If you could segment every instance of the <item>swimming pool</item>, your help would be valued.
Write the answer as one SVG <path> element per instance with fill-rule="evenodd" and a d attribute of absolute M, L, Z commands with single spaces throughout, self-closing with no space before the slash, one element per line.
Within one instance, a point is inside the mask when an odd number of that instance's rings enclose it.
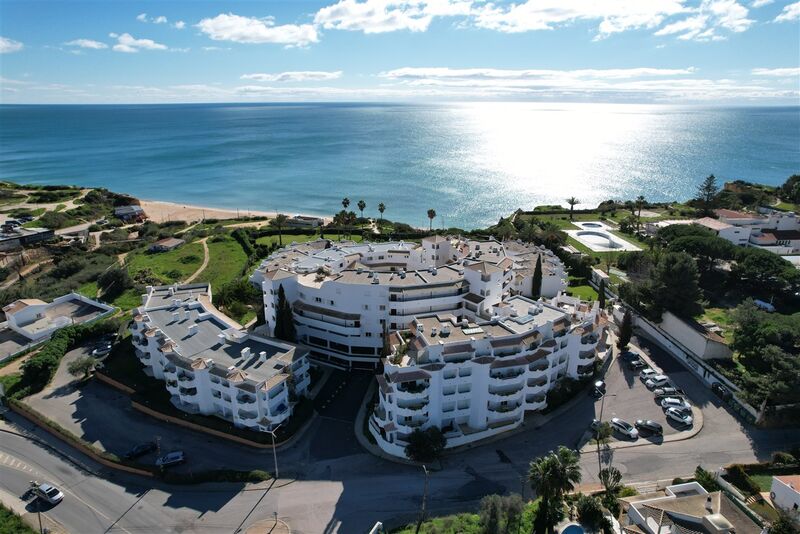
<path fill-rule="evenodd" d="M 560 531 L 560 534 L 584 534 L 584 528 L 578 524 L 571 524 L 566 527 Z"/>

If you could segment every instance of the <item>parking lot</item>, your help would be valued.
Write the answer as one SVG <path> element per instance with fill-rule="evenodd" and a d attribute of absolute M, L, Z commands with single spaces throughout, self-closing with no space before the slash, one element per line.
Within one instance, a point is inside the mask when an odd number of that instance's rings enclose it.
<path fill-rule="evenodd" d="M 692 428 L 668 419 L 652 392 L 639 377 L 640 371 L 630 369 L 627 361 L 618 356 L 612 363 L 605 377 L 606 393 L 604 399 L 598 399 L 595 404 L 595 417 L 607 423 L 613 418 L 618 418 L 632 425 L 639 419 L 655 421 L 663 427 L 663 437 L 641 430 L 638 441 L 645 440 L 654 443 L 661 443 L 665 437 L 683 432 Z M 673 368 L 669 370 L 656 368 L 668 376 L 673 384 L 691 394 L 681 386 L 686 377 L 677 376 L 689 372 L 682 368 Z M 617 431 L 613 432 L 611 441 L 635 441 Z"/>

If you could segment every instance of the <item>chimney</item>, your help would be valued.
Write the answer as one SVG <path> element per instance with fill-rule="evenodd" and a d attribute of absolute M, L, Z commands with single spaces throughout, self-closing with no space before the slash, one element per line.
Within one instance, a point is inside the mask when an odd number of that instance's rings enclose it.
<path fill-rule="evenodd" d="M 259 357 L 260 361 L 265 362 L 266 362 L 267 358 L 267 354 L 266 351 L 262 351 L 259 353 Z"/>
<path fill-rule="evenodd" d="M 176 311 L 172 313 L 172 321 L 174 322 L 178 322 L 179 318 L 180 315 L 178 311 Z"/>
<path fill-rule="evenodd" d="M 708 513 L 713 513 L 712 499 L 712 495 L 708 495 L 706 499 L 705 508 Z"/>
<path fill-rule="evenodd" d="M 251 351 L 249 347 L 246 347 L 241 350 L 241 356 L 245 358 L 249 357 L 251 355 Z"/>
<path fill-rule="evenodd" d="M 170 286 L 169 291 L 170 296 L 173 296 L 175 293 L 175 288 Z"/>
<path fill-rule="evenodd" d="M 188 334 L 191 336 L 195 335 L 197 332 L 198 328 L 197 324 L 193 324 L 188 327 Z"/>

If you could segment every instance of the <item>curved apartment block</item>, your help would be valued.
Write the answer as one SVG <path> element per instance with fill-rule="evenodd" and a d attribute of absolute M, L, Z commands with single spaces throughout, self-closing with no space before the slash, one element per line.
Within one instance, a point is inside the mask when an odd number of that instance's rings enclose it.
<path fill-rule="evenodd" d="M 489 320 L 460 319 L 451 313 L 437 313 L 418 316 L 410 324 L 409 330 L 391 335 L 391 355 L 386 358 L 383 373 L 377 377 L 379 388 L 378 402 L 369 420 L 369 430 L 383 451 L 404 458 L 408 436 L 415 430 L 436 426 L 443 430 L 449 448 L 480 440 L 518 427 L 523 421 L 526 412 L 541 410 L 547 406 L 547 392 L 566 377 L 577 379 L 590 377 L 594 371 L 596 359 L 605 357 L 607 317 L 596 302 L 591 306 L 574 298 L 561 295 L 548 301 L 536 301 L 520 296 L 513 296 L 493 305 Z"/>
<path fill-rule="evenodd" d="M 515 242 L 465 239 L 458 237 L 431 236 L 424 238 L 420 244 L 399 241 L 384 243 L 339 243 L 323 240 L 287 246 L 263 261 L 249 279 L 263 291 L 267 333 L 274 335 L 279 295 L 281 287 L 292 309 L 298 341 L 309 348 L 311 358 L 320 363 L 354 369 L 374 369 L 379 366 L 384 344 L 384 332 L 409 329 L 417 317 L 435 314 L 451 314 L 459 321 L 489 319 L 497 305 L 513 295 L 531 296 L 536 262 L 541 258 L 543 276 L 541 290 L 544 296 L 553 297 L 566 287 L 566 273 L 560 260 L 548 249 Z"/>
<path fill-rule="evenodd" d="M 307 350 L 277 340 L 263 338 L 245 332 L 241 326 L 217 310 L 211 303 L 211 288 L 208 284 L 176 285 L 148 287 L 141 306 L 135 310 L 131 331 L 136 354 L 148 374 L 163 381 L 174 405 L 184 411 L 216 416 L 231 421 L 235 426 L 269 432 L 291 417 L 297 397 L 305 395 L 310 382 Z"/>

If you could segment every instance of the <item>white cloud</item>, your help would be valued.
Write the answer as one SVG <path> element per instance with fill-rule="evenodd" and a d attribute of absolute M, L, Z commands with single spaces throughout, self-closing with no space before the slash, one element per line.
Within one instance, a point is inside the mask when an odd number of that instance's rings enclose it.
<path fill-rule="evenodd" d="M 782 77 L 796 77 L 800 76 L 800 67 L 792 67 L 790 68 L 758 68 L 752 69 L 751 74 L 757 76 Z"/>
<path fill-rule="evenodd" d="M 148 22 L 148 17 L 146 13 L 139 13 L 141 14 L 137 15 L 136 19 L 141 22 Z"/>
<path fill-rule="evenodd" d="M 157 16 L 152 19 L 153 24 L 166 24 L 168 21 L 166 17 L 164 16 Z"/>
<path fill-rule="evenodd" d="M 77 39 L 64 43 L 67 46 L 72 46 L 82 48 L 99 50 L 109 48 L 105 43 L 94 40 L 80 38 L 82 39 Z"/>
<path fill-rule="evenodd" d="M 177 29 L 181 30 L 185 28 L 186 24 L 184 21 L 180 20 L 178 21 L 176 21 L 173 25 L 174 28 Z"/>
<path fill-rule="evenodd" d="M 342 76 L 342 71 L 289 71 L 285 72 L 271 74 L 263 73 L 246 74 L 241 76 L 242 80 L 250 80 L 262 82 L 295 82 L 318 81 L 327 81 L 337 79 Z"/>
<path fill-rule="evenodd" d="M 0 36 L 0 54 L 11 53 L 16 52 L 22 50 L 24 46 L 23 43 L 4 37 Z"/>
<path fill-rule="evenodd" d="M 475 9 L 475 24 L 479 27 L 510 33 L 553 29 L 558 26 L 583 21 L 599 21 L 598 30 L 600 35 L 604 36 L 632 29 L 653 28 L 662 23 L 667 17 L 687 12 L 681 0 L 599 0 L 588 2 L 581 0 L 529 0 L 525 2 L 504 7 L 490 3 Z"/>
<path fill-rule="evenodd" d="M 426 31 L 434 17 L 468 15 L 472 12 L 473 0 L 341 0 L 334 4 L 320 9 L 314 17 L 314 23 L 328 29 L 359 31 L 366 33 L 381 33 L 402 30 L 408 30 L 413 32 Z"/>
<path fill-rule="evenodd" d="M 692 15 L 686 18 L 666 25 L 654 33 L 658 36 L 676 35 L 679 40 L 713 41 L 723 40 L 727 38 L 719 32 L 723 30 L 734 33 L 745 32 L 755 22 L 748 18 L 749 10 L 735 0 L 703 0 L 697 8 L 692 10 Z"/>
<path fill-rule="evenodd" d="M 262 18 L 245 17 L 229 13 L 227 14 L 220 14 L 215 17 L 203 19 L 195 26 L 212 39 L 219 41 L 230 41 L 242 43 L 268 43 L 283 44 L 289 46 L 305 46 L 311 43 L 318 42 L 318 35 L 315 27 L 310 24 L 294 24 L 276 25 L 272 17 Z"/>
<path fill-rule="evenodd" d="M 205 46 L 201 48 L 203 49 L 201 50 L 208 51 L 218 51 L 229 50 L 231 49 L 226 47 L 210 46 Z"/>
<path fill-rule="evenodd" d="M 465 81 L 479 85 L 489 85 L 497 83 L 520 86 L 531 85 L 551 85 L 580 80 L 622 80 L 640 78 L 652 78 L 682 76 L 693 74 L 698 70 L 693 67 L 682 69 L 662 69 L 645 67 L 622 69 L 588 69 L 566 70 L 538 69 L 513 69 L 469 68 L 462 69 L 442 68 L 426 68 L 406 67 L 380 73 L 379 77 L 413 83 L 442 83 L 456 83 L 466 86 Z"/>
<path fill-rule="evenodd" d="M 755 0 L 751 3 L 751 7 L 756 8 L 764 7 L 765 6 L 773 3 L 775 1 L 773 0 Z"/>
<path fill-rule="evenodd" d="M 121 34 L 111 33 L 109 36 L 117 39 L 118 43 L 111 48 L 116 52 L 131 53 L 135 53 L 141 50 L 165 50 L 169 47 L 149 39 L 137 39 L 128 33 Z"/>
<path fill-rule="evenodd" d="M 782 11 L 774 20 L 774 22 L 788 22 L 798 20 L 800 20 L 800 1 L 793 3 L 785 6 Z"/>

